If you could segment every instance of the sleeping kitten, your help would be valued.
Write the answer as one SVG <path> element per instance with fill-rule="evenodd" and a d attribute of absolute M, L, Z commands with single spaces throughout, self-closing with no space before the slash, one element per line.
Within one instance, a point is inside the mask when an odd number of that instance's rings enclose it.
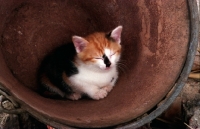
<path fill-rule="evenodd" d="M 122 26 L 118 26 L 108 34 L 104 33 L 98 32 L 91 34 L 86 37 L 72 36 L 72 42 L 64 45 L 58 48 L 45 58 L 42 63 L 39 72 L 39 81 L 41 85 L 41 91 L 43 95 L 48 97 L 52 95 L 56 95 L 64 98 L 68 98 L 72 100 L 76 100 L 81 99 L 82 95 L 86 95 L 91 98 L 97 100 L 105 98 L 112 89 L 118 77 L 117 64 L 120 58 L 121 50 L 121 38 Z"/>

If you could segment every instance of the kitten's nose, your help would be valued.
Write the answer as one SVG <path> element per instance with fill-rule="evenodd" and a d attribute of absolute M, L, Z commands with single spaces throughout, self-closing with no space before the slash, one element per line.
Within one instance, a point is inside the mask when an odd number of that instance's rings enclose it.
<path fill-rule="evenodd" d="M 111 63 L 110 61 L 106 63 L 106 67 L 110 67 Z"/>
<path fill-rule="evenodd" d="M 105 55 L 103 55 L 104 63 L 106 66 L 106 67 L 110 67 L 111 63 L 107 56 Z"/>

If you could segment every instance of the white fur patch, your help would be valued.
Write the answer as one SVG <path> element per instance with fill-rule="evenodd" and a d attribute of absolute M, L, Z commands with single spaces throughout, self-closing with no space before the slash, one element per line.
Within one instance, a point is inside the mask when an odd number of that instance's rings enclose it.
<path fill-rule="evenodd" d="M 109 58 L 112 52 L 110 49 L 106 48 L 105 48 L 104 52 L 107 57 Z"/>
<path fill-rule="evenodd" d="M 107 57 L 111 63 L 110 67 L 106 67 L 106 64 L 105 64 L 103 59 L 97 59 L 96 63 L 92 64 L 85 64 L 79 60 L 79 62 L 77 59 L 79 65 L 77 66 L 79 73 L 69 77 L 69 80 L 71 83 L 73 90 L 79 93 L 83 93 L 86 94 L 92 98 L 97 100 L 106 97 L 108 92 L 110 92 L 116 81 L 118 77 L 117 65 L 115 64 L 119 61 L 120 55 L 113 53 L 115 52 L 109 49 L 107 47 L 104 51 L 104 53 Z"/>
<path fill-rule="evenodd" d="M 75 90 L 82 93 L 86 93 L 88 95 L 92 98 L 95 99 L 99 99 L 104 98 L 107 94 L 107 92 L 100 91 L 103 87 L 110 86 L 114 86 L 115 83 L 118 77 L 118 73 L 116 67 L 110 68 L 112 69 L 101 71 L 103 72 L 97 71 L 92 70 L 94 69 L 90 69 L 84 65 L 81 65 L 78 67 L 79 73 L 72 76 L 69 79 L 74 89 Z M 113 79 L 114 77 L 114 81 Z M 99 95 L 100 94 L 102 95 Z"/>

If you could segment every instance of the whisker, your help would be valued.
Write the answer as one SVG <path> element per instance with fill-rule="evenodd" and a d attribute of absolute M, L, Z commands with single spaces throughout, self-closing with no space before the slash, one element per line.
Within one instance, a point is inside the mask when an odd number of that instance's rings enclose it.
<path fill-rule="evenodd" d="M 118 67 L 120 71 L 124 73 L 125 75 L 126 71 L 121 67 Z"/>
<path fill-rule="evenodd" d="M 118 64 L 122 66 L 127 68 L 128 67 L 124 64 L 119 62 Z"/>
<path fill-rule="evenodd" d="M 117 63 L 117 65 L 120 71 L 123 71 L 121 72 L 125 73 L 127 72 L 127 68 L 128 68 L 125 64 L 120 61 L 120 62 Z"/>
<path fill-rule="evenodd" d="M 118 63 L 120 65 L 121 65 L 127 69 L 127 68 L 126 64 L 125 66 L 126 62 L 127 61 L 123 61 L 122 63 L 121 59 Z"/>
<path fill-rule="evenodd" d="M 125 60 L 120 60 L 118 63 L 126 64 L 127 61 Z"/>

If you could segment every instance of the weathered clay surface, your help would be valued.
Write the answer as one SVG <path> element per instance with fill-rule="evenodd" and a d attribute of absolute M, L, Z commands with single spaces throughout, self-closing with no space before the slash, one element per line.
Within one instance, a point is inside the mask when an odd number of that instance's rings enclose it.
<path fill-rule="evenodd" d="M 189 27 L 187 3 L 185 0 L 175 0 L 165 1 L 157 0 L 153 1 L 145 0 L 132 0 L 128 1 L 118 0 L 104 0 L 98 1 L 90 0 L 84 1 L 72 0 L 45 0 L 41 1 L 37 0 L 20 0 L 16 1 L 8 0 L 0 0 L 0 35 L 1 33 L 0 48 L 0 83 L 23 105 L 21 106 L 40 119 L 44 117 L 65 124 L 82 127 L 102 127 L 114 125 L 129 121 L 145 113 L 158 103 L 168 92 L 172 87 L 178 77 L 184 63 L 189 39 Z M 71 40 L 71 35 L 77 35 L 84 36 L 95 31 L 108 31 L 119 25 L 123 25 L 124 28 L 122 36 L 123 54 L 120 76 L 115 88 L 105 99 L 98 101 L 91 100 L 69 101 L 53 100 L 44 98 L 36 93 L 37 89 L 37 70 L 41 61 L 47 53 L 56 47 Z"/>

